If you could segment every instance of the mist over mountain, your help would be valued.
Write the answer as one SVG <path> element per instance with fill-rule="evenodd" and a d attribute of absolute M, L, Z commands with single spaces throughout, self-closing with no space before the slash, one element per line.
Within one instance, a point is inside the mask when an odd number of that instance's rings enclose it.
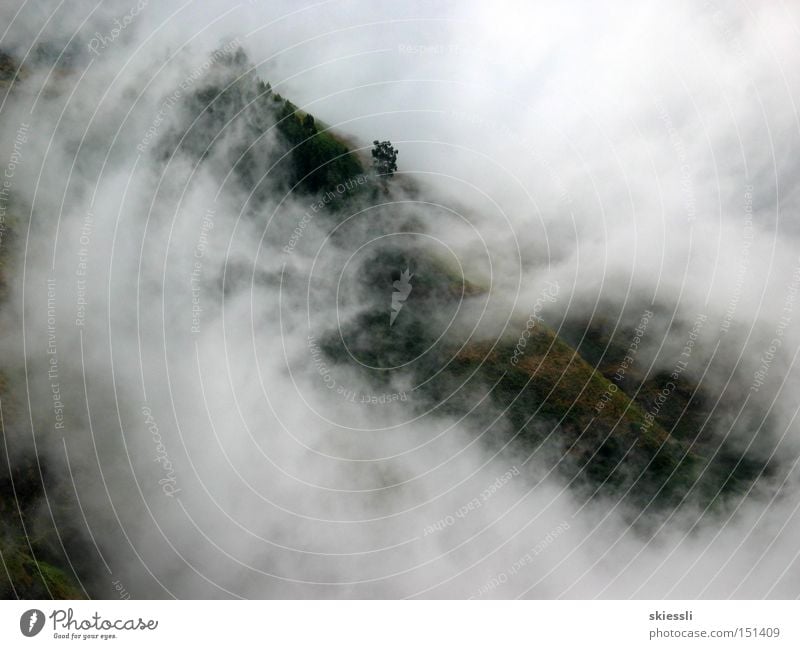
<path fill-rule="evenodd" d="M 4 443 L 0 449 L 0 592 L 6 598 L 533 598 L 796 597 L 798 593 L 798 287 L 798 12 L 790 7 L 671 3 L 535 6 L 471 3 L 222 3 L 168 7 L 146 2 L 59 3 L 4 4 L 0 62 L 0 407 Z M 396 170 L 381 157 L 396 150 Z"/>

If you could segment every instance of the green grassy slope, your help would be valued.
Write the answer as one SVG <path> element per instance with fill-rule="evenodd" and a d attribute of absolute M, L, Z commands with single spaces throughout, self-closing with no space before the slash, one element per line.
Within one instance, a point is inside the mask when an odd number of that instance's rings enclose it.
<path fill-rule="evenodd" d="M 364 262 L 360 273 L 365 279 L 360 300 L 364 307 L 352 321 L 323 340 L 323 348 L 332 362 L 351 362 L 342 342 L 365 364 L 381 367 L 394 366 L 413 360 L 413 382 L 429 381 L 413 401 L 459 418 L 470 411 L 467 423 L 498 445 L 510 442 L 520 451 L 540 453 L 582 493 L 622 497 L 640 507 L 672 507 L 683 501 L 706 506 L 719 492 L 720 501 L 747 488 L 758 476 L 764 464 L 741 456 L 720 442 L 712 426 L 702 427 L 709 412 L 709 397 L 688 377 L 676 381 L 677 387 L 662 408 L 654 409 L 655 398 L 669 378 L 662 374 L 645 375 L 642 368 L 632 369 L 618 386 L 612 379 L 632 336 L 631 329 L 619 328 L 616 336 L 608 337 L 609 328 L 574 325 L 571 343 L 540 322 L 535 325 L 516 364 L 511 362 L 517 341 L 502 337 L 496 342 L 468 340 L 435 339 L 463 299 L 482 299 L 481 288 L 458 279 L 437 255 L 419 246 L 403 250 L 386 246 Z M 404 268 L 413 259 L 414 287 L 406 307 L 393 328 L 388 324 L 388 300 L 396 270 Z M 370 381 L 389 381 L 393 372 L 365 372 Z M 491 391 L 489 398 L 476 408 L 477 396 Z"/>

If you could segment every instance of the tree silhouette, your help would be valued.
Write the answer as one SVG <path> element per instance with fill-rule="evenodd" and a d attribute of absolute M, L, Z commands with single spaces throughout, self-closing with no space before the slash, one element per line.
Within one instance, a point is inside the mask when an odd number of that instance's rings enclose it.
<path fill-rule="evenodd" d="M 390 141 L 382 141 L 374 140 L 374 147 L 371 151 L 373 159 L 373 167 L 377 176 L 381 179 L 384 189 L 386 189 L 388 178 L 392 177 L 397 168 L 396 162 L 398 151 L 392 145 Z"/>

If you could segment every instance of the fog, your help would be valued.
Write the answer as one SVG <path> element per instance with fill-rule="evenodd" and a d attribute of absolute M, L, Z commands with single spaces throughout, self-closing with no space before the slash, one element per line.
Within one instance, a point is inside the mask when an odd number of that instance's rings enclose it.
<path fill-rule="evenodd" d="M 786 5 L 659 3 L 519 7 L 519 3 L 207 2 L 163 7 L 154 3 L 16 2 L 3 3 L 1 48 L 21 61 L 25 73 L 11 84 L 0 108 L 0 159 L 10 191 L 8 300 L 0 307 L 2 370 L 11 390 L 2 407 L 9 456 L 37 455 L 52 468 L 38 516 L 62 530 L 68 555 L 81 545 L 74 575 L 92 597 L 117 597 L 116 581 L 134 597 L 313 598 L 531 598 L 794 597 L 798 595 L 797 371 L 798 203 L 800 52 L 796 46 L 800 12 Z M 611 325 L 635 322 L 646 306 L 657 310 L 635 363 L 643 371 L 671 371 L 699 314 L 706 317 L 686 373 L 714 394 L 741 395 L 735 412 L 725 400 L 707 425 L 746 455 L 772 460 L 776 470 L 719 509 L 635 510 L 626 499 L 588 499 L 553 469 L 548 455 L 491 443 L 482 423 L 431 405 L 401 371 L 384 382 L 359 359 L 335 364 L 316 348 L 352 318 L 365 294 L 361 263 L 380 237 L 434 251 L 486 293 L 454 315 L 426 313 L 430 330 L 454 340 L 516 338 L 546 286 L 558 285 L 558 297 L 542 308 L 553 330 L 601 314 Z M 306 194 L 283 190 L 274 130 L 252 144 L 242 118 L 200 138 L 196 155 L 163 155 L 165 143 L 202 129 L 203 118 L 186 100 L 213 79 L 215 50 L 242 47 L 261 80 L 343 136 L 367 159 L 373 139 L 390 140 L 400 150 L 389 206 L 364 205 L 333 233 Z M 238 183 L 232 167 L 250 143 L 258 154 L 257 188 Z M 516 431 L 501 419 L 491 434 Z M 465 394 L 472 406 L 486 395 Z"/>

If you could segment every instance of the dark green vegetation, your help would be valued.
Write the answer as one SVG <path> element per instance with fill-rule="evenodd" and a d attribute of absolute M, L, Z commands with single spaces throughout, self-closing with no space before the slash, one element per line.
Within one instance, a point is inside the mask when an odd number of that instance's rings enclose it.
<path fill-rule="evenodd" d="M 48 495 L 52 506 L 66 515 L 65 521 L 76 520 L 79 513 L 64 502 L 62 485 L 65 475 L 50 481 L 47 459 L 36 457 L 28 447 L 30 436 L 24 434 L 25 418 L 20 416 L 20 397 L 12 393 L 7 377 L 0 371 L 0 404 L 2 443 L 0 447 L 0 598 L 47 599 L 77 599 L 85 597 L 70 570 L 56 567 L 68 565 L 61 543 L 66 543 L 81 556 L 89 558 L 82 550 L 83 536 L 70 530 L 72 526 L 68 522 L 57 530 L 66 531 L 69 541 L 59 540 L 56 528 L 49 516 L 45 501 L 45 488 L 49 487 Z M 0 249 L 0 310 L 8 297 L 9 273 L 14 261 L 11 253 L 13 240 L 12 217 L 8 215 L 5 222 Z"/>
<path fill-rule="evenodd" d="M 21 424 L 26 419 L 20 416 L 19 399 L 10 388 L 8 377 L 0 371 L 0 406 L 2 443 L 0 447 L 0 598 L 48 599 L 80 599 L 85 596 L 71 572 L 55 528 L 47 513 L 43 490 L 49 485 L 51 490 L 48 494 L 54 507 L 61 507 L 62 497 L 52 501 L 54 493 L 60 494 L 63 481 L 50 480 L 46 460 L 37 457 L 27 446 Z M 0 311 L 8 298 L 15 258 L 13 254 L 17 221 L 14 215 L 14 200 L 7 198 L 2 201 L 2 218 L 0 222 Z M 0 88 L 7 92 L 16 76 L 16 83 L 24 82 L 24 71 L 17 74 L 18 62 L 6 53 L 0 51 Z M 82 536 L 73 532 L 68 522 L 64 528 L 70 541 L 71 548 L 80 555 L 83 544 Z M 68 518 L 79 513 L 65 509 Z"/>
<path fill-rule="evenodd" d="M 18 74 L 18 64 L 16 60 L 5 52 L 0 51 L 0 87 L 4 90 L 8 89 L 12 81 Z M 22 76 L 21 70 L 18 76 Z"/>
<path fill-rule="evenodd" d="M 61 549 L 58 534 L 71 540 L 67 543 L 70 557 L 81 557 L 82 538 L 68 525 L 56 529 L 48 518 L 43 489 L 43 480 L 38 471 L 47 467 L 29 455 L 15 454 L 10 465 L 4 449 L 0 454 L 0 546 L 0 598 L 45 599 L 81 599 L 85 597 L 70 569 L 65 552 Z M 50 499 L 59 490 L 51 483 Z M 4 431 L 4 436 L 10 436 L 8 431 Z M 63 503 L 58 497 L 58 507 Z M 87 564 L 81 568 L 92 569 Z M 44 483 L 49 481 L 45 474 Z"/>
<path fill-rule="evenodd" d="M 0 373 L 0 401 L 2 405 L 2 443 L 0 447 L 0 598 L 45 599 L 81 599 L 85 596 L 69 566 L 62 542 L 71 557 L 80 557 L 81 567 L 89 571 L 94 567 L 87 563 L 93 558 L 85 552 L 83 535 L 73 525 L 80 514 L 64 495 L 65 476 L 50 476 L 47 459 L 37 456 L 29 446 L 29 434 L 25 436 L 19 406 L 20 398 L 12 394 L 6 377 Z M 50 517 L 47 503 L 61 515 L 57 528 Z"/>
<path fill-rule="evenodd" d="M 662 372 L 630 372 L 617 384 L 612 378 L 627 349 L 635 323 L 612 330 L 597 322 L 570 321 L 559 335 L 541 323 L 535 327 L 518 365 L 510 362 L 522 325 L 514 324 L 492 345 L 465 334 L 461 339 L 439 335 L 463 316 L 463 301 L 485 299 L 481 289 L 468 281 L 439 253 L 420 244 L 394 243 L 374 248 L 359 263 L 357 298 L 362 309 L 342 329 L 321 337 L 320 346 L 330 361 L 352 364 L 351 355 L 368 368 L 368 381 L 386 385 L 394 373 L 410 374 L 416 384 L 424 383 L 414 402 L 460 418 L 469 411 L 467 421 L 489 443 L 547 457 L 550 464 L 586 496 L 623 497 L 639 508 L 669 509 L 685 501 L 694 505 L 723 504 L 729 494 L 742 493 L 768 466 L 721 441 L 710 409 L 714 398 L 685 375 L 651 424 L 646 424 L 647 415 L 669 377 Z M 241 51 L 218 62 L 210 81 L 191 94 L 183 108 L 195 123 L 190 129 L 165 140 L 168 154 L 177 149 L 194 157 L 207 155 L 224 139 L 217 136 L 228 123 L 244 123 L 228 155 L 242 185 L 257 194 L 265 172 L 285 191 L 318 195 L 365 172 L 361 160 L 337 137 L 259 79 Z M 372 234 L 425 229 L 424 219 L 383 209 L 370 214 Z M 379 179 L 391 176 L 396 169 L 397 152 L 389 141 L 374 141 L 373 167 Z M 329 213 L 331 229 L 336 224 L 336 209 L 352 212 L 377 196 L 374 182 L 346 195 Z M 391 326 L 392 285 L 407 267 L 413 275 L 411 292 Z M 347 229 L 338 231 L 331 240 L 349 250 Z M 489 396 L 475 407 L 475 395 Z M 673 334 L 683 337 L 679 322 Z M 611 382 L 619 389 L 606 393 Z"/>
<path fill-rule="evenodd" d="M 211 70 L 181 102 L 181 128 L 176 128 L 162 142 L 161 155 L 166 158 L 178 152 L 194 160 L 205 158 L 224 146 L 226 167 L 232 166 L 244 190 L 269 193 L 277 191 L 312 194 L 332 190 L 337 185 L 364 173 L 362 162 L 339 137 L 272 89 L 270 85 L 259 79 L 242 50 L 216 58 Z"/>
<path fill-rule="evenodd" d="M 484 301 L 483 291 L 452 272 L 434 252 L 420 245 L 405 249 L 386 246 L 365 259 L 359 274 L 363 278 L 360 299 L 365 308 L 340 333 L 332 331 L 321 346 L 333 362 L 351 363 L 344 345 L 361 363 L 378 368 L 395 367 L 394 373 L 409 375 L 413 384 L 424 386 L 413 395 L 412 403 L 458 418 L 470 413 L 464 421 L 489 445 L 537 457 L 568 480 L 574 490 L 585 498 L 606 497 L 625 500 L 633 511 L 668 511 L 679 505 L 717 509 L 752 485 L 770 467 L 750 453 L 746 457 L 720 434 L 719 409 L 712 413 L 713 395 L 692 381 L 690 373 L 674 381 L 676 386 L 662 407 L 654 408 L 659 393 L 670 380 L 669 372 L 648 370 L 643 360 L 619 382 L 614 377 L 634 335 L 635 321 L 612 330 L 585 322 L 572 322 L 559 334 L 537 321 L 516 364 L 511 362 L 524 323 L 512 325 L 494 342 L 440 335 L 452 320 L 458 321 L 461 300 Z M 392 280 L 408 266 L 414 274 L 413 289 L 394 327 L 389 326 L 388 317 Z M 675 323 L 673 335 L 682 339 L 692 324 Z M 388 382 L 393 372 L 369 373 L 369 380 Z"/>
<path fill-rule="evenodd" d="M 657 420 L 662 429 L 693 458 L 700 472 L 691 494 L 699 503 L 721 506 L 729 495 L 744 493 L 760 476 L 770 477 L 774 469 L 758 449 L 752 448 L 746 454 L 733 440 L 752 437 L 752 430 L 758 430 L 764 413 L 754 404 L 735 423 L 724 415 L 738 411 L 745 395 L 736 393 L 736 386 L 729 385 L 722 396 L 714 391 L 709 381 L 698 384 L 692 374 L 673 380 L 667 371 L 656 368 L 648 372 L 648 364 L 643 357 L 633 364 L 618 385 L 646 410 L 654 406 L 662 389 L 671 382 L 676 386 L 667 400 L 659 404 Z M 614 381 L 617 370 L 624 358 L 635 327 L 633 319 L 615 331 L 613 326 L 603 318 L 596 318 L 589 322 L 568 322 L 562 332 L 563 337 L 575 346 L 579 353 L 609 381 Z M 670 336 L 681 340 L 691 327 L 691 323 L 675 321 L 670 328 Z M 669 313 L 660 313 L 656 308 L 656 316 L 667 322 L 670 318 Z"/>
<path fill-rule="evenodd" d="M 618 382 L 618 389 L 604 398 L 627 348 L 635 322 L 615 328 L 600 319 L 570 322 L 558 333 L 541 322 L 534 327 L 517 365 L 510 360 L 525 323 L 515 322 L 493 342 L 473 334 L 465 307 L 489 298 L 481 287 L 463 277 L 456 263 L 412 237 L 370 248 L 357 262 L 355 294 L 359 311 L 338 331 L 333 327 L 318 339 L 328 361 L 353 367 L 352 355 L 366 367 L 365 376 L 377 390 L 399 374 L 419 386 L 408 404 L 462 420 L 491 449 L 505 448 L 525 457 L 534 453 L 540 461 L 529 464 L 555 470 L 583 497 L 624 498 L 636 513 L 646 507 L 664 514 L 682 503 L 723 508 L 735 495 L 742 494 L 768 467 L 752 453 L 747 456 L 720 437 L 714 395 L 699 387 L 691 373 L 683 376 L 651 426 L 643 425 L 669 375 L 639 363 Z M 251 216 L 261 218 L 262 199 L 298 194 L 306 201 L 335 190 L 341 197 L 323 212 L 332 230 L 341 214 L 386 201 L 375 181 L 351 184 L 344 194 L 335 188 L 365 174 L 363 162 L 346 141 L 260 80 L 242 52 L 221 58 L 176 106 L 175 124 L 161 135 L 151 154 L 162 163 L 179 155 L 198 165 L 214 155 L 247 195 L 252 191 Z M 15 396 L 0 375 L 4 443 L 0 448 L 0 597 L 82 597 L 66 557 L 78 557 L 77 574 L 91 574 L 98 561 L 78 525 L 81 517 L 62 486 L 69 483 L 23 442 L 31 436 L 24 417 L 14 417 Z M 426 217 L 393 206 L 371 210 L 362 236 L 377 237 L 387 232 L 424 231 Z M 385 178 L 395 172 L 397 153 L 388 141 L 376 141 L 373 153 L 377 175 Z M 8 229 L 0 246 L 0 300 L 6 299 L 13 231 Z M 412 288 L 392 322 L 393 285 L 408 268 Z M 8 88 L 17 66 L 12 58 L 0 53 L 0 86 Z M 347 227 L 329 238 L 344 254 L 353 251 Z M 407 180 L 401 198 L 426 197 Z M 676 336 L 684 336 L 686 323 L 675 323 Z M 59 514 L 55 525 L 45 495 Z M 381 183 L 383 191 L 399 192 L 401 188 Z"/>
<path fill-rule="evenodd" d="M 397 162 L 398 151 L 392 145 L 390 141 L 385 141 L 373 140 L 374 148 L 370 151 L 373 159 L 373 168 L 376 174 L 381 180 L 384 190 L 388 187 L 387 183 L 388 179 L 392 177 L 397 168 Z"/>
<path fill-rule="evenodd" d="M 152 153 L 161 163 L 180 155 L 199 163 L 217 154 L 234 172 L 234 178 L 247 192 L 254 189 L 253 206 L 259 206 L 259 198 L 287 193 L 315 196 L 364 174 L 363 163 L 345 142 L 309 115 L 275 92 L 254 73 L 243 52 L 216 58 L 213 66 L 174 107 L 179 127 L 165 128 Z M 0 597 L 74 599 L 86 596 L 75 575 L 96 575 L 99 559 L 84 531 L 81 515 L 69 489 L 69 475 L 51 457 L 37 454 L 31 446 L 30 424 L 22 411 L 20 396 L 0 373 L 0 396 L 3 418 L 3 442 L 0 446 Z M 15 222 L 8 202 L 0 239 L 0 310 L 8 295 L 15 262 L 12 254 Z M 24 83 L 26 76 L 14 58 L 0 51 L 0 89 L 13 92 L 14 84 Z M 347 193 L 350 199 L 375 190 L 374 184 L 350 182 Z M 36 431 L 42 444 L 47 433 Z M 333 203 L 328 212 L 334 214 L 339 206 Z M 21 385 L 21 377 L 15 377 L 12 385 Z M 62 58 L 62 72 L 69 75 Z M 45 57 L 51 64 L 58 56 Z"/>

